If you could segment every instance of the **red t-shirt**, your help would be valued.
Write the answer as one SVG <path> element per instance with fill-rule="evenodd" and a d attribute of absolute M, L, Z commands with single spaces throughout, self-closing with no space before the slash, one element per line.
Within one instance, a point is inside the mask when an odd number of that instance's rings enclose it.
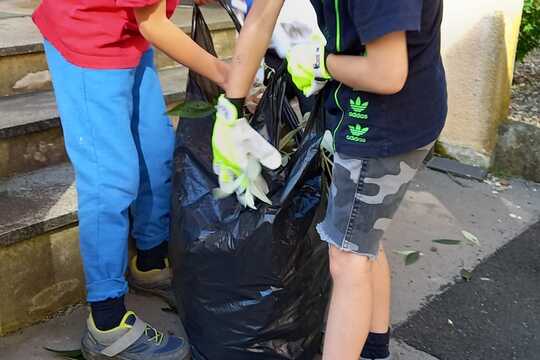
<path fill-rule="evenodd" d="M 134 15 L 133 8 L 148 6 L 156 3 L 160 0 L 43 0 L 33 15 L 33 20 L 45 38 L 70 62 L 75 65 L 87 68 L 102 69 L 117 69 L 132 68 L 137 66 L 143 53 L 148 49 L 150 45 L 139 32 L 138 25 Z M 180 0 L 167 0 L 167 16 L 171 17 Z"/>

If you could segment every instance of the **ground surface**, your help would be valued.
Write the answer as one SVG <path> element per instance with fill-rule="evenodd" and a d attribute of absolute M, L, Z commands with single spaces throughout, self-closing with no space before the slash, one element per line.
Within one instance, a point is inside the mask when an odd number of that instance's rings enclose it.
<path fill-rule="evenodd" d="M 399 327 L 395 333 L 398 338 L 419 349 L 434 355 L 442 360 L 451 359 L 484 360 L 535 359 L 540 358 L 540 263 L 538 259 L 540 252 L 540 223 L 537 223 L 498 251 L 475 269 L 469 282 L 463 281 L 453 286 Z"/>
<path fill-rule="evenodd" d="M 459 273 L 463 268 L 473 269 L 506 244 L 523 241 L 517 236 L 540 220 L 540 185 L 519 181 L 482 183 L 466 180 L 458 180 L 459 184 L 444 174 L 424 169 L 413 183 L 404 203 L 387 234 L 385 242 L 389 250 L 419 250 L 424 254 L 416 264 L 405 266 L 401 255 L 390 253 L 394 280 L 393 288 L 394 294 L 393 315 L 394 327 L 404 324 L 417 312 L 424 313 L 423 306 L 448 288 L 452 291 L 455 282 L 462 286 Z M 0 339 L 1 360 L 49 360 L 55 358 L 43 351 L 42 347 L 70 348 L 77 347 L 86 314 L 85 307 L 79 307 L 67 314 L 50 321 Z M 435 337 L 428 346 L 421 346 L 425 341 L 414 341 L 416 336 L 399 332 L 400 337 L 393 344 L 393 350 L 399 360 L 420 360 L 447 359 L 446 353 L 437 353 L 434 345 L 447 343 L 446 337 Z M 157 326 L 175 333 L 180 333 L 180 325 L 175 315 L 161 311 L 165 305 L 158 300 L 139 296 L 130 295 L 128 304 L 148 321 Z M 475 274 L 472 281 L 466 284 L 468 296 L 486 291 L 485 287 L 489 285 L 479 280 L 481 276 L 491 277 L 497 285 L 503 278 L 491 270 L 481 270 L 483 265 L 479 267 L 480 275 Z M 464 240 L 461 230 L 466 230 L 476 235 L 482 244 L 479 248 L 465 243 L 455 246 L 433 244 L 432 239 L 457 239 Z M 529 283 L 521 282 L 519 263 L 527 257 L 513 256 L 504 262 L 515 262 L 506 279 L 529 288 Z M 489 305 L 504 308 L 510 299 L 496 296 Z M 540 283 L 540 279 L 528 272 L 530 281 Z M 530 309 L 531 314 L 540 313 L 540 305 Z M 460 318 L 454 316 L 456 327 L 463 325 Z M 418 336 L 429 336 L 428 332 L 419 331 Z M 509 320 L 506 324 L 510 330 L 515 325 Z M 532 251 L 527 246 L 520 251 Z M 468 357 L 453 358 L 463 360 Z M 403 339 L 411 345 L 404 344 Z M 489 292 L 482 296 L 490 296 Z M 431 330 L 439 329 L 434 326 Z M 459 346 L 454 342 L 452 346 Z"/>

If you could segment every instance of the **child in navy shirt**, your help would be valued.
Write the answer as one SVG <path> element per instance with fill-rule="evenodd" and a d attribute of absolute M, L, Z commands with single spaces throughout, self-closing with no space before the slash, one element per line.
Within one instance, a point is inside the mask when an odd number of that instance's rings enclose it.
<path fill-rule="evenodd" d="M 443 128 L 447 111 L 447 99 L 445 75 L 440 53 L 440 29 L 442 17 L 442 0 L 311 0 L 318 16 L 318 22 L 326 38 L 314 36 L 310 41 L 292 48 L 288 55 L 288 68 L 294 82 L 307 96 L 322 91 L 324 97 L 328 131 L 332 132 L 335 152 L 332 184 L 325 218 L 317 227 L 322 240 L 329 243 L 330 268 L 334 284 L 326 332 L 323 360 L 389 359 L 390 271 L 381 240 L 411 181 Z M 226 94 L 238 106 L 247 93 L 284 0 L 254 0 L 236 49 Z"/>

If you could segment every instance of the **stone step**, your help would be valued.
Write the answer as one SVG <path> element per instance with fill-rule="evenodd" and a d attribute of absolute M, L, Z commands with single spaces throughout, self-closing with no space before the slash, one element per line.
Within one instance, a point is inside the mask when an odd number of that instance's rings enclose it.
<path fill-rule="evenodd" d="M 63 138 L 53 92 L 47 91 L 29 94 L 25 94 L 0 98 L 0 178 L 35 170 L 51 165 L 57 164 L 67 161 L 63 142 Z M 187 69 L 183 67 L 178 67 L 161 70 L 160 75 L 165 98 L 168 104 L 176 103 L 183 98 L 186 86 L 187 74 Z"/>
<path fill-rule="evenodd" d="M 540 126 L 522 122 L 514 121 L 507 121 L 499 128 L 499 137 L 495 152 L 492 170 L 501 175 L 522 177 L 526 179 L 540 183 Z"/>
<path fill-rule="evenodd" d="M 48 72 L 42 44 L 42 37 L 28 15 L 29 11 L 17 14 L 3 13 L 0 6 L 0 15 L 4 14 L 4 18 L 0 16 L 0 97 L 46 90 L 50 90 L 50 76 Z M 218 56 L 225 58 L 231 57 L 236 33 L 233 25 L 225 11 L 215 7 L 204 7 L 203 11 L 214 40 Z M 172 19 L 184 32 L 189 33 L 191 29 L 192 8 L 188 6 L 180 6 L 174 15 Z M 158 50 L 156 56 L 156 62 L 159 69 L 177 65 L 174 61 Z"/>
<path fill-rule="evenodd" d="M 17 330 L 28 325 L 45 319 L 62 309 L 82 301 L 84 296 L 84 281 L 79 252 L 76 196 L 73 173 L 69 164 L 65 164 L 0 181 L 0 242 L 0 301 L 0 335 Z"/>

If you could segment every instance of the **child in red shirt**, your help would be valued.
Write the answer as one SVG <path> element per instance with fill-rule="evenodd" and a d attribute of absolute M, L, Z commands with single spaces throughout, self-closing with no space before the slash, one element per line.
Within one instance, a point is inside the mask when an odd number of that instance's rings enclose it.
<path fill-rule="evenodd" d="M 45 38 L 44 44 L 64 133 L 66 149 L 75 171 L 78 192 L 80 243 L 91 313 L 82 343 L 82 350 L 86 359 L 97 359 L 156 360 L 183 359 L 190 354 L 186 340 L 157 331 L 125 308 L 124 297 L 128 287 L 124 274 L 128 266 L 127 252 L 129 231 L 136 242 L 137 254 L 129 263 L 130 286 L 169 298 L 171 275 L 167 257 L 167 244 L 169 236 L 169 209 L 171 169 L 174 138 L 173 128 L 168 118 L 154 59 L 153 45 L 180 63 L 210 79 L 223 87 L 227 76 L 227 65 L 199 47 L 169 19 L 178 4 L 178 0 L 44 0 L 32 17 Z M 201 5 L 209 0 L 194 0 Z"/>

